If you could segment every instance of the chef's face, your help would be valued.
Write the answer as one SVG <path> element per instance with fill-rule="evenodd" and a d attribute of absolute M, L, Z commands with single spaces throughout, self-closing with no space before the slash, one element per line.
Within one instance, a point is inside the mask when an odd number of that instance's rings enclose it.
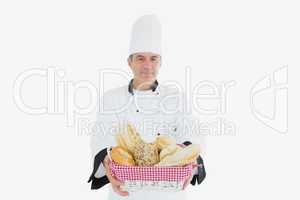
<path fill-rule="evenodd" d="M 161 65 L 161 57 L 160 55 L 146 52 L 144 53 L 137 53 L 130 56 L 128 60 L 128 63 L 134 75 L 134 79 L 138 80 L 140 82 L 151 82 L 155 81 L 159 70 Z"/>

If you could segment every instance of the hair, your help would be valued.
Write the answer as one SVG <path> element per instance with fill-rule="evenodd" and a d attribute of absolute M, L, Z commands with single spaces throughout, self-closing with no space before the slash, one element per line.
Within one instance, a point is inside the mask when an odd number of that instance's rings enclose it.
<path fill-rule="evenodd" d="M 129 54 L 128 61 L 132 61 L 133 57 L 133 54 L 131 54 L 130 56 Z"/>
<path fill-rule="evenodd" d="M 132 61 L 133 59 L 134 54 L 130 54 L 132 55 L 129 55 L 127 59 L 128 61 Z M 159 54 L 160 58 L 161 60 L 161 56 Z"/>

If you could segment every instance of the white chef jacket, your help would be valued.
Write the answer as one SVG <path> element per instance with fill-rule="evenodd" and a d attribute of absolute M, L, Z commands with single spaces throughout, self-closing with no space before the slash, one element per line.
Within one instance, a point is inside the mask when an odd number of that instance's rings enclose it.
<path fill-rule="evenodd" d="M 184 102 L 187 102 L 184 95 L 176 89 L 169 86 L 158 84 L 153 88 L 148 90 L 136 90 L 132 88 L 132 80 L 130 85 L 110 90 L 103 95 L 100 99 L 97 115 L 97 121 L 94 132 L 92 133 L 91 142 L 92 158 L 100 151 L 105 148 L 116 146 L 115 135 L 121 130 L 117 128 L 123 127 L 130 123 L 135 127 L 145 142 L 153 142 L 159 133 L 161 135 L 166 134 L 174 137 L 177 143 L 181 143 L 188 141 L 199 144 L 204 148 L 204 142 L 197 128 L 197 122 L 193 115 L 184 111 Z M 148 191 L 144 191 L 130 192 L 128 197 L 122 197 L 115 193 L 110 186 L 109 195 L 109 200 L 120 200 L 124 199 L 133 200 L 147 199 L 166 200 L 170 199 L 174 200 L 185 199 L 186 191 L 174 192 Z M 94 176 L 98 178 L 105 176 L 105 170 L 102 163 Z"/>

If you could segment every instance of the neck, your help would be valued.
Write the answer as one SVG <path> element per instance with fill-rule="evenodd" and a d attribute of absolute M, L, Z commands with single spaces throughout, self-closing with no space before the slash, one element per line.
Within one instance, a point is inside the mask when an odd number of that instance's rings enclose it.
<path fill-rule="evenodd" d="M 133 82 L 133 88 L 137 90 L 150 90 L 151 88 L 151 87 L 155 81 L 156 80 L 152 81 L 149 81 L 143 82 L 136 79 L 134 79 Z"/>

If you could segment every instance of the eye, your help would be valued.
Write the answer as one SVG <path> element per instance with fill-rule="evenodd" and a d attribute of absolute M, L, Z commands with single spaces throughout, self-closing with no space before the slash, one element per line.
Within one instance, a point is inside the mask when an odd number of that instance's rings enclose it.
<path fill-rule="evenodd" d="M 139 57 L 138 56 L 137 61 L 141 61 L 140 62 L 144 60 L 144 58 L 143 57 Z"/>
<path fill-rule="evenodd" d="M 151 60 L 153 62 L 158 62 L 159 60 L 159 58 L 157 57 L 152 57 Z"/>

